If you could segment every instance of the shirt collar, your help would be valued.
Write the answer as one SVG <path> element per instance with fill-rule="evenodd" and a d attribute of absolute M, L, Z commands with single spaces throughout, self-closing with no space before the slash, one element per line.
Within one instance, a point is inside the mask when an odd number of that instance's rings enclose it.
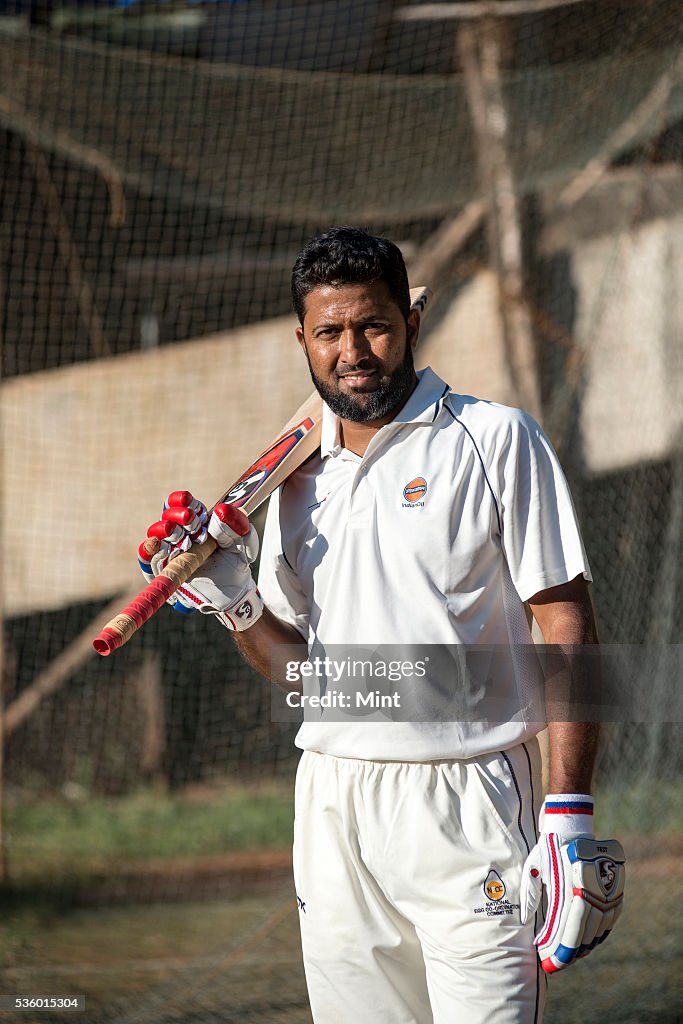
<path fill-rule="evenodd" d="M 417 371 L 418 383 L 405 405 L 399 411 L 391 423 L 406 423 L 433 422 L 436 417 L 438 404 L 451 388 L 429 367 Z M 321 438 L 321 457 L 336 456 L 342 449 L 339 436 L 339 419 L 324 402 L 323 404 Z"/>

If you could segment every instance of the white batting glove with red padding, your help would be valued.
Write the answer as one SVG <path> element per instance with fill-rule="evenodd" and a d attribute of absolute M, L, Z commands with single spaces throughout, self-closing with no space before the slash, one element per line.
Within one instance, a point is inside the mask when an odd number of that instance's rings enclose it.
<path fill-rule="evenodd" d="M 616 840 L 595 840 L 593 833 L 593 798 L 582 794 L 547 795 L 540 816 L 540 837 L 527 859 L 523 869 L 520 898 L 522 924 L 537 911 L 545 886 L 547 898 L 547 911 L 541 928 L 534 939 L 544 971 L 550 973 L 563 969 L 587 954 L 607 937 L 622 910 L 625 875 L 623 848 Z"/>
<path fill-rule="evenodd" d="M 151 525 L 147 532 L 149 540 L 140 545 L 138 559 L 143 574 L 149 582 L 158 576 L 172 558 L 189 549 L 193 543 L 203 543 L 210 534 L 216 541 L 219 547 L 202 566 L 200 572 L 178 588 L 168 603 L 185 614 L 197 611 L 206 614 L 214 614 L 230 631 L 242 631 L 251 627 L 262 616 L 263 604 L 252 576 L 250 566 L 258 554 L 258 535 L 242 510 L 227 504 L 217 504 L 210 515 L 203 503 L 186 491 L 174 491 L 167 498 L 161 520 Z M 150 553 L 150 547 L 159 549 Z"/>

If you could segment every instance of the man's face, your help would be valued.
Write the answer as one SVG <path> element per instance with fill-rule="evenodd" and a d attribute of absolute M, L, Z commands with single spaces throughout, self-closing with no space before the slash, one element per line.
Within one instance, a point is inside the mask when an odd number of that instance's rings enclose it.
<path fill-rule="evenodd" d="M 313 381 L 322 398 L 335 413 L 343 419 L 355 422 L 374 422 L 388 418 L 404 403 L 416 383 L 412 354 L 417 338 L 419 315 L 411 312 L 407 323 L 384 281 L 376 281 L 368 284 L 320 285 L 307 294 L 303 327 L 297 329 L 297 337 L 307 357 Z"/>

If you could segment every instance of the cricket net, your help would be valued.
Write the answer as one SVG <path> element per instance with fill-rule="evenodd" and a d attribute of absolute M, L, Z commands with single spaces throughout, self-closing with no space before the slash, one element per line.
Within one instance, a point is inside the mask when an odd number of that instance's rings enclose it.
<path fill-rule="evenodd" d="M 181 485 L 213 501 L 266 444 L 311 388 L 292 342 L 288 271 L 310 234 L 336 223 L 361 223 L 401 244 L 414 282 L 435 290 L 420 355 L 458 390 L 529 409 L 554 440 L 572 487 L 592 568 L 599 629 L 605 644 L 650 645 L 651 721 L 606 724 L 596 781 L 601 828 L 626 837 L 637 859 L 631 921 L 651 912 L 659 877 L 681 864 L 683 804 L 680 722 L 669 717 L 683 621 L 683 19 L 674 0 L 509 0 L 438 5 L 388 0 L 245 0 L 230 3 L 30 4 L 0 12 L 0 306 L 3 333 L 0 426 L 3 560 L 2 758 L 4 992 L 43 989 L 86 993 L 89 1022 L 308 1021 L 288 860 L 296 754 L 292 727 L 271 722 L 269 690 L 243 665 L 215 623 L 160 613 L 116 656 L 99 660 L 89 644 L 100 623 L 138 588 L 134 552 L 166 493 Z M 640 967 L 625 980 L 618 967 L 632 956 L 626 938 L 604 947 L 616 982 L 600 983 L 601 1010 L 615 1021 L 674 1020 L 679 937 L 672 932 L 655 951 L 639 947 Z M 590 989 L 567 978 L 574 1013 Z M 559 999 L 548 1018 L 564 1020 Z"/>

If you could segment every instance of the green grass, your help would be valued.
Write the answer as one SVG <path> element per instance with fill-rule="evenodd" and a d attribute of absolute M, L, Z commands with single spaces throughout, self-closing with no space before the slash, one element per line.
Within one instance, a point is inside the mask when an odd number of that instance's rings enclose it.
<path fill-rule="evenodd" d="M 30 802 L 9 807 L 6 816 L 7 848 L 10 878 L 14 881 L 45 880 L 46 873 L 53 877 L 97 874 L 128 862 L 198 857 L 254 849 L 282 848 L 291 845 L 293 814 L 293 783 L 270 781 L 249 785 L 232 784 L 183 795 L 171 795 L 147 791 L 120 798 L 88 798 L 74 803 L 59 799 Z"/>
<path fill-rule="evenodd" d="M 293 815 L 293 781 L 271 780 L 250 784 L 230 783 L 171 795 L 149 790 L 118 798 L 87 797 L 69 801 L 63 798 L 16 802 L 7 807 L 5 824 L 10 878 L 13 883 L 65 879 L 75 880 L 106 874 L 136 862 L 193 858 L 248 850 L 284 848 L 291 846 Z M 681 836 L 683 817 L 683 783 L 658 783 L 655 801 L 651 787 L 614 785 L 596 793 L 596 825 L 600 833 L 624 836 L 646 832 L 652 836 Z"/>

